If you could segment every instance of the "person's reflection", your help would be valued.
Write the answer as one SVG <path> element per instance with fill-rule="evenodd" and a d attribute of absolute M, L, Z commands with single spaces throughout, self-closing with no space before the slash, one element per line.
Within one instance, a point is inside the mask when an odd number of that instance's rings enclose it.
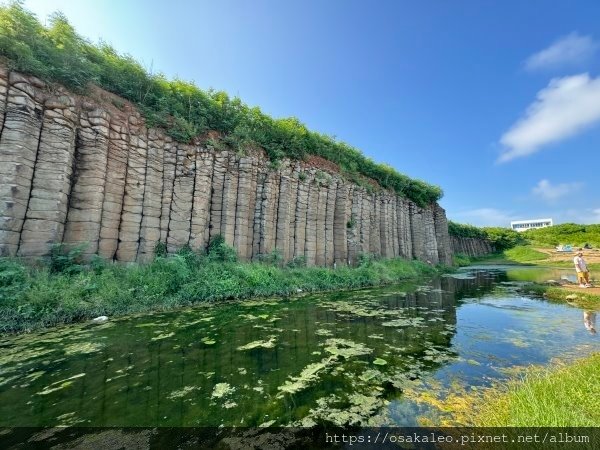
<path fill-rule="evenodd" d="M 597 334 L 596 327 L 596 323 L 597 313 L 594 311 L 584 311 L 583 315 L 583 319 L 585 328 L 593 334 Z"/>

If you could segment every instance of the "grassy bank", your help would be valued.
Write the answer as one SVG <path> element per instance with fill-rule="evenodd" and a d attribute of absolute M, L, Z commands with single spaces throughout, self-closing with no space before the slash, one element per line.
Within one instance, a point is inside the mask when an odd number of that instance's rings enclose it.
<path fill-rule="evenodd" d="M 0 260 L 0 332 L 23 332 L 60 324 L 86 320 L 100 315 L 117 316 L 136 312 L 171 309 L 203 302 L 270 296 L 286 296 L 301 291 L 310 292 L 381 285 L 432 275 L 439 270 L 424 263 L 399 259 L 387 260 L 362 259 L 358 267 L 340 267 L 336 269 L 317 267 L 282 267 L 275 261 L 260 263 L 238 263 L 230 255 L 217 252 L 207 255 L 200 255 L 185 250 L 174 255 L 158 258 L 150 264 L 125 266 L 96 260 L 88 266 L 77 265 L 67 256 L 53 259 L 51 263 L 35 267 L 13 260 Z"/>
<path fill-rule="evenodd" d="M 600 394 L 600 354 L 595 354 L 587 358 L 552 369 L 530 369 L 521 379 L 510 382 L 504 389 L 489 389 L 475 401 L 470 410 L 469 425 L 485 427 L 562 426 L 597 426 L 600 422 L 600 410 L 597 405 L 597 399 Z"/>
<path fill-rule="evenodd" d="M 551 301 L 558 302 L 566 302 L 582 308 L 587 308 L 597 310 L 600 306 L 600 295 L 576 288 L 578 290 L 561 287 L 555 287 L 537 284 L 525 286 L 522 289 L 525 294 L 542 296 Z"/>

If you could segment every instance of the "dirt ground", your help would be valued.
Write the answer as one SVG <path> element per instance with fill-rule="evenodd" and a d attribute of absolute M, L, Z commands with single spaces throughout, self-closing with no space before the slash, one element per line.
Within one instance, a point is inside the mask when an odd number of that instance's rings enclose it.
<path fill-rule="evenodd" d="M 533 248 L 540 252 L 544 253 L 548 255 L 548 262 L 554 262 L 565 261 L 572 262 L 574 257 L 576 256 L 577 251 L 569 252 L 559 252 L 554 249 L 548 248 Z M 588 264 L 596 263 L 600 263 L 600 249 L 583 249 L 583 256 L 585 260 Z"/>
<path fill-rule="evenodd" d="M 587 294 L 596 295 L 600 296 L 600 287 L 595 286 L 591 288 L 581 288 L 577 285 L 562 285 L 561 288 L 570 292 L 576 293 Z"/>

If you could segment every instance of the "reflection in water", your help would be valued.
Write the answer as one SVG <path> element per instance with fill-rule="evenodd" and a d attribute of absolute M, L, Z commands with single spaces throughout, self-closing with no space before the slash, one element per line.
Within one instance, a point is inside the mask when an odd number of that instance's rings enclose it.
<path fill-rule="evenodd" d="M 439 386 L 459 377 L 462 383 L 475 386 L 502 376 L 500 369 L 518 364 L 543 363 L 553 356 L 595 339 L 581 329 L 581 312 L 566 305 L 552 305 L 542 301 L 524 298 L 514 289 L 518 284 L 501 267 L 493 270 L 483 268 L 435 279 L 423 286 L 407 285 L 314 295 L 288 300 L 257 300 L 118 319 L 100 326 L 76 325 L 27 336 L 13 337 L 0 343 L 0 426 L 203 426 L 415 424 L 421 411 L 404 398 L 407 387 L 426 379 L 436 379 Z"/>
<path fill-rule="evenodd" d="M 597 333 L 596 328 L 596 323 L 597 313 L 594 311 L 584 311 L 583 314 L 583 319 L 585 328 L 590 332 L 590 333 L 595 334 Z"/>

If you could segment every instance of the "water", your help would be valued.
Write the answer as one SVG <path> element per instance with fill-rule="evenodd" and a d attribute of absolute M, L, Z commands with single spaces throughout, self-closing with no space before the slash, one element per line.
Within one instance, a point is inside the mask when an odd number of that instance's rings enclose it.
<path fill-rule="evenodd" d="M 570 271 L 499 267 L 472 268 L 419 285 L 405 285 L 348 292 L 313 295 L 287 300 L 261 300 L 116 319 L 102 325 L 75 325 L 36 334 L 5 338 L 0 346 L 0 426 L 232 426 L 333 424 L 418 425 L 425 418 L 435 421 L 438 413 L 432 405 L 422 401 L 424 395 L 441 397 L 452 386 L 470 389 L 507 377 L 511 368 L 532 364 L 547 364 L 555 357 L 584 356 L 599 349 L 599 338 L 584 327 L 582 310 L 572 306 L 521 295 L 516 288 L 526 281 L 565 277 Z"/>

